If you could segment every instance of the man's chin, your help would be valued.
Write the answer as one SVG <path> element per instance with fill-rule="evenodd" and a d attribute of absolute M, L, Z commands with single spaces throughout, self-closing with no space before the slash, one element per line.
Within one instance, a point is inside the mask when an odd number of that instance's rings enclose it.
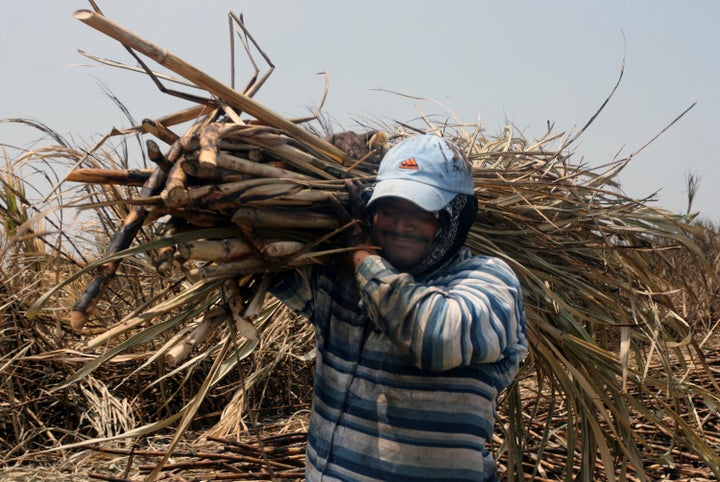
<path fill-rule="evenodd" d="M 403 256 L 396 256 L 391 253 L 384 251 L 380 255 L 387 260 L 392 266 L 401 271 L 408 271 L 419 263 L 419 261 L 411 260 Z"/>

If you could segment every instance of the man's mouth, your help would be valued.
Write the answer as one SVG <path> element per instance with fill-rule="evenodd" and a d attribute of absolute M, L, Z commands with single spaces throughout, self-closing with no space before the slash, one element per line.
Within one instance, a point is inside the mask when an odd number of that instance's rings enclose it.
<path fill-rule="evenodd" d="M 417 235 L 409 234 L 401 234 L 386 232 L 382 232 L 383 236 L 388 240 L 397 241 L 401 242 L 405 241 L 421 243 L 426 243 L 429 241 L 425 237 Z"/>

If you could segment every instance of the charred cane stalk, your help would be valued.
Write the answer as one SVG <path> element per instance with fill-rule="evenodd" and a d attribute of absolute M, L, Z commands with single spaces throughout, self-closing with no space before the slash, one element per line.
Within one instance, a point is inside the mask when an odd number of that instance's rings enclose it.
<path fill-rule="evenodd" d="M 137 169 L 115 170 L 92 168 L 79 168 L 69 172 L 65 180 L 73 182 L 79 182 L 93 184 L 104 184 L 134 186 L 141 186 L 145 184 L 152 174 L 152 169 Z"/>
<path fill-rule="evenodd" d="M 72 309 L 70 316 L 71 327 L 75 330 L 81 330 L 93 309 L 107 288 L 121 261 L 115 260 L 102 265 L 97 269 L 97 273 L 84 292 L 79 297 Z M 133 206 L 120 228 L 112 238 L 106 250 L 105 256 L 112 255 L 129 247 L 147 216 L 149 211 L 144 206 Z M 157 167 L 141 189 L 140 198 L 154 196 L 163 188 L 167 175 L 161 168 Z"/>

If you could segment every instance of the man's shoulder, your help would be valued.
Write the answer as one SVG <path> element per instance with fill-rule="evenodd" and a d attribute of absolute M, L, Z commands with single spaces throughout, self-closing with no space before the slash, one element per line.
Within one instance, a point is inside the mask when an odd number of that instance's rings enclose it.
<path fill-rule="evenodd" d="M 486 254 L 473 252 L 467 247 L 462 247 L 458 252 L 457 256 L 453 260 L 453 264 L 460 265 L 464 264 L 477 265 L 508 265 L 504 260 L 498 257 Z"/>
<path fill-rule="evenodd" d="M 507 262 L 499 257 L 478 253 L 473 253 L 468 247 L 463 247 L 453 259 L 445 268 L 445 272 L 466 273 L 469 271 L 477 271 L 490 272 L 505 276 L 515 277 L 515 273 Z"/>

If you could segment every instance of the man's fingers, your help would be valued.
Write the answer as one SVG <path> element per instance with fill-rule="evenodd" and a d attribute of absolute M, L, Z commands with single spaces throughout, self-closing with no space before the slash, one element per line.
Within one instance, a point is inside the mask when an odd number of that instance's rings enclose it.
<path fill-rule="evenodd" d="M 348 223 L 352 221 L 352 217 L 345 208 L 339 200 L 332 194 L 329 199 L 332 205 L 335 212 L 336 216 L 340 221 L 340 222 L 344 224 Z"/>
<path fill-rule="evenodd" d="M 349 194 L 350 198 L 351 205 L 353 205 L 359 201 L 360 195 L 360 191 L 356 183 L 357 181 L 346 179 L 345 182 L 346 188 Z"/>
<path fill-rule="evenodd" d="M 363 212 L 363 208 L 361 198 L 361 194 L 364 188 L 361 182 L 358 180 L 345 179 L 345 184 L 349 195 L 351 212 L 352 216 L 357 218 L 361 216 Z"/>

